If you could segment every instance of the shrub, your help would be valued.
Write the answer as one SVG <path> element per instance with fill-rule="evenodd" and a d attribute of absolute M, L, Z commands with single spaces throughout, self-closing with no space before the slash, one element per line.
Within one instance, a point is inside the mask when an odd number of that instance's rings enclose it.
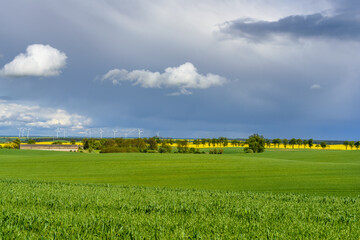
<path fill-rule="evenodd" d="M 105 147 L 101 149 L 100 153 L 118 153 L 135 152 L 139 152 L 137 148 L 131 147 Z"/>
<path fill-rule="evenodd" d="M 253 150 L 247 147 L 245 147 L 244 150 L 245 153 L 254 153 Z"/>
<path fill-rule="evenodd" d="M 224 153 L 224 149 L 219 149 L 218 154 L 223 154 Z"/>
<path fill-rule="evenodd" d="M 172 150 L 170 145 L 164 144 L 159 148 L 159 153 L 171 153 L 171 149 Z"/>

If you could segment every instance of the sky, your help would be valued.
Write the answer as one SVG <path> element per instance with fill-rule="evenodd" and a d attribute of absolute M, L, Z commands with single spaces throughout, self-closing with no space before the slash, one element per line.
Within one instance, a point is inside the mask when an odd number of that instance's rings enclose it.
<path fill-rule="evenodd" d="M 100 136 L 109 137 L 138 136 L 138 129 L 142 129 L 141 136 L 208 138 L 212 137 L 245 138 L 254 133 L 260 134 L 267 138 L 308 138 L 332 140 L 360 140 L 360 113 L 359 109 L 360 97 L 360 2 L 353 0 L 256 0 L 166 0 L 113 0 L 95 1 L 66 0 L 60 1 L 36 0 L 31 1 L 5 0 L 0 2 L 0 128 L 0 135 L 19 135 L 19 128 L 28 129 L 31 136 L 53 136 L 57 134 L 69 136 Z"/>

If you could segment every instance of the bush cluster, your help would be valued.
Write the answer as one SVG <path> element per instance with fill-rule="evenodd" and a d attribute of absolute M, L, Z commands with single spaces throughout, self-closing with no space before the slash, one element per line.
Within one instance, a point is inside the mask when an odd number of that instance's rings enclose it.
<path fill-rule="evenodd" d="M 209 152 L 209 154 L 223 154 L 224 152 L 224 150 L 222 148 L 218 149 L 214 148 L 216 149 L 211 149 Z"/>

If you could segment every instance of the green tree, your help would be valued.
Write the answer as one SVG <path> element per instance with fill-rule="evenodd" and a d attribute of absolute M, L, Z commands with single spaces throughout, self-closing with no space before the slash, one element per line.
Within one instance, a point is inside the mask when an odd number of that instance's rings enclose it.
<path fill-rule="evenodd" d="M 269 139 L 265 139 L 265 143 L 268 148 L 272 147 L 271 146 L 271 140 Z"/>
<path fill-rule="evenodd" d="M 159 153 L 171 153 L 171 149 L 172 149 L 170 145 L 165 142 L 162 142 L 162 143 L 159 149 Z"/>
<path fill-rule="evenodd" d="M 279 149 L 281 142 L 282 141 L 278 138 L 274 139 L 273 138 L 272 142 L 274 145 L 275 148 L 277 144 Z"/>
<path fill-rule="evenodd" d="M 16 138 L 13 142 L 14 146 L 14 148 L 19 149 L 20 149 L 20 146 L 21 142 L 20 138 Z"/>
<path fill-rule="evenodd" d="M 357 150 L 358 148 L 359 150 L 360 145 L 360 141 L 356 141 L 358 142 L 354 142 L 356 143 L 354 144 Z"/>
<path fill-rule="evenodd" d="M 295 146 L 297 142 L 298 141 L 294 138 L 292 138 L 289 142 L 289 144 L 292 146 L 293 150 Z"/>
<path fill-rule="evenodd" d="M 324 150 L 327 146 L 326 141 L 325 143 L 324 141 L 320 143 L 320 145 Z"/>
<path fill-rule="evenodd" d="M 351 149 L 352 150 L 355 144 L 355 142 L 353 141 L 349 141 L 349 145 Z"/>
<path fill-rule="evenodd" d="M 211 147 L 212 140 L 211 139 L 207 139 L 208 147 Z"/>
<path fill-rule="evenodd" d="M 199 147 L 201 142 L 199 139 L 195 139 L 193 143 L 195 143 L 193 144 L 197 146 L 195 147 Z"/>
<path fill-rule="evenodd" d="M 155 138 L 153 137 L 148 139 L 147 139 L 148 149 L 151 150 L 157 151 L 158 149 L 158 144 Z"/>
<path fill-rule="evenodd" d="M 188 152 L 188 140 L 184 139 L 186 140 L 177 140 L 176 144 L 177 143 L 178 152 L 183 153 Z"/>
<path fill-rule="evenodd" d="M 343 144 L 346 148 L 346 151 L 349 145 L 349 141 L 344 141 Z"/>
<path fill-rule="evenodd" d="M 310 139 L 309 138 L 308 143 L 309 148 L 313 148 L 312 147 L 314 144 L 313 139 Z"/>
<path fill-rule="evenodd" d="M 228 146 L 229 142 L 229 140 L 225 137 L 224 139 L 223 146 L 226 147 Z"/>
<path fill-rule="evenodd" d="M 245 148 L 244 151 L 247 152 L 250 148 L 253 152 L 254 153 L 259 153 L 264 152 L 265 148 L 265 140 L 263 136 L 256 134 L 254 134 L 250 136 L 249 137 L 246 141 L 249 147 Z"/>
<path fill-rule="evenodd" d="M 217 140 L 218 139 L 214 138 L 211 140 L 211 142 L 214 148 L 216 146 Z"/>
<path fill-rule="evenodd" d="M 289 142 L 289 140 L 287 139 L 283 139 L 282 142 L 283 144 L 285 149 L 286 149 Z"/>
<path fill-rule="evenodd" d="M 308 145 L 308 140 L 304 140 L 302 141 L 303 143 L 304 148 L 306 148 L 307 143 Z"/>
<path fill-rule="evenodd" d="M 298 146 L 299 149 L 300 147 L 303 143 L 303 141 L 301 139 L 297 139 L 296 142 Z"/>
<path fill-rule="evenodd" d="M 36 143 L 34 139 L 29 139 L 27 142 L 27 144 L 35 144 Z"/>

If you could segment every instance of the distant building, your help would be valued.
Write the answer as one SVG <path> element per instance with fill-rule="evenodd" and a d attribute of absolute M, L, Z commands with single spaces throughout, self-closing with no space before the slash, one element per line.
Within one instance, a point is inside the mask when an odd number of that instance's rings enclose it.
<path fill-rule="evenodd" d="M 20 149 L 25 150 L 39 150 L 58 151 L 66 151 L 68 152 L 73 151 L 77 151 L 79 147 L 78 145 L 70 145 L 52 144 L 21 144 L 20 147 Z"/>

